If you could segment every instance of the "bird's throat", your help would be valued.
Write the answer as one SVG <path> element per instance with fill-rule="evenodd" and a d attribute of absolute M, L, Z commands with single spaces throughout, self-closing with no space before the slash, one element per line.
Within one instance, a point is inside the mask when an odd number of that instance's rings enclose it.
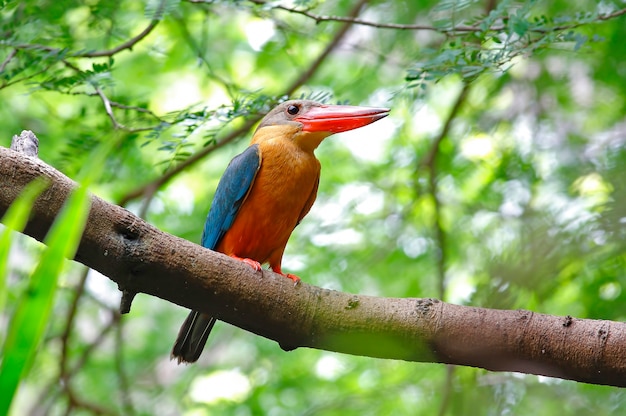
<path fill-rule="evenodd" d="M 266 141 L 284 141 L 284 143 L 293 143 L 302 150 L 308 153 L 312 153 L 326 137 L 332 133 L 326 132 L 309 132 L 301 131 L 299 127 L 295 124 L 285 124 L 269 126 L 264 126 L 257 130 L 254 135 L 251 144 L 260 144 Z"/>
<path fill-rule="evenodd" d="M 302 131 L 295 134 L 293 139 L 296 145 L 306 152 L 312 153 L 319 145 L 324 139 L 331 134 L 327 132 L 306 132 Z"/>

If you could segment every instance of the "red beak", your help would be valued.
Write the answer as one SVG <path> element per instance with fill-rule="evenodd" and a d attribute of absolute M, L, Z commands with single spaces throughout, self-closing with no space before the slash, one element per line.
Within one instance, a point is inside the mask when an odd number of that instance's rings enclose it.
<path fill-rule="evenodd" d="M 386 108 L 376 108 L 355 106 L 337 105 L 324 105 L 313 107 L 300 116 L 293 119 L 303 125 L 302 130 L 308 132 L 323 132 L 338 133 L 354 129 L 365 126 L 387 116 L 390 110 Z"/>

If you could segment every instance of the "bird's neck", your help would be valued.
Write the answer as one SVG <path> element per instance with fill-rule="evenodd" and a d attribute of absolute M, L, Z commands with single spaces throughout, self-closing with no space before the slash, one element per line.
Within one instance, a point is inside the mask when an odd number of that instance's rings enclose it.
<path fill-rule="evenodd" d="M 264 126 L 256 131 L 252 139 L 251 144 L 260 144 L 266 141 L 273 140 L 282 140 L 293 143 L 297 147 L 306 152 L 312 154 L 319 145 L 329 134 L 325 132 L 305 132 L 296 126 L 292 125 L 275 125 L 273 126 Z"/>

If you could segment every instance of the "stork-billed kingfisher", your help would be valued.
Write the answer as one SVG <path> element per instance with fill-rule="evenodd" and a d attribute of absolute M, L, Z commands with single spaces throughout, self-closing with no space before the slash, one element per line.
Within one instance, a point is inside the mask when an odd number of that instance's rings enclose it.
<path fill-rule="evenodd" d="M 300 277 L 282 272 L 281 263 L 286 244 L 293 230 L 309 211 L 315 201 L 320 177 L 320 164 L 313 152 L 325 138 L 333 134 L 358 128 L 374 122 L 388 115 L 390 109 L 339 105 L 325 105 L 311 100 L 290 100 L 282 103 L 268 113 L 260 123 L 253 136 L 249 147 L 230 162 L 218 185 L 204 228 L 201 241 L 203 246 L 241 260 L 257 270 L 261 270 L 261 264 L 268 263 L 273 271 L 297 282 Z M 196 311 L 191 311 L 181 328 L 171 355 L 180 362 L 193 363 L 199 358 L 216 318 Z"/>

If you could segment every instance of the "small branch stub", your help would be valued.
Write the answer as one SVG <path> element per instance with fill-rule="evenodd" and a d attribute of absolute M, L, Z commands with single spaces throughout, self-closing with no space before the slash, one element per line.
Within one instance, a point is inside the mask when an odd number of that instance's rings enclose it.
<path fill-rule="evenodd" d="M 29 130 L 23 130 L 19 136 L 14 134 L 10 148 L 15 151 L 31 157 L 38 157 L 38 153 L 39 141 L 35 134 Z"/>
<path fill-rule="evenodd" d="M 122 295 L 120 303 L 120 314 L 125 314 L 129 313 L 131 308 L 132 302 L 136 296 L 137 292 L 126 290 L 128 289 L 122 289 Z"/>

